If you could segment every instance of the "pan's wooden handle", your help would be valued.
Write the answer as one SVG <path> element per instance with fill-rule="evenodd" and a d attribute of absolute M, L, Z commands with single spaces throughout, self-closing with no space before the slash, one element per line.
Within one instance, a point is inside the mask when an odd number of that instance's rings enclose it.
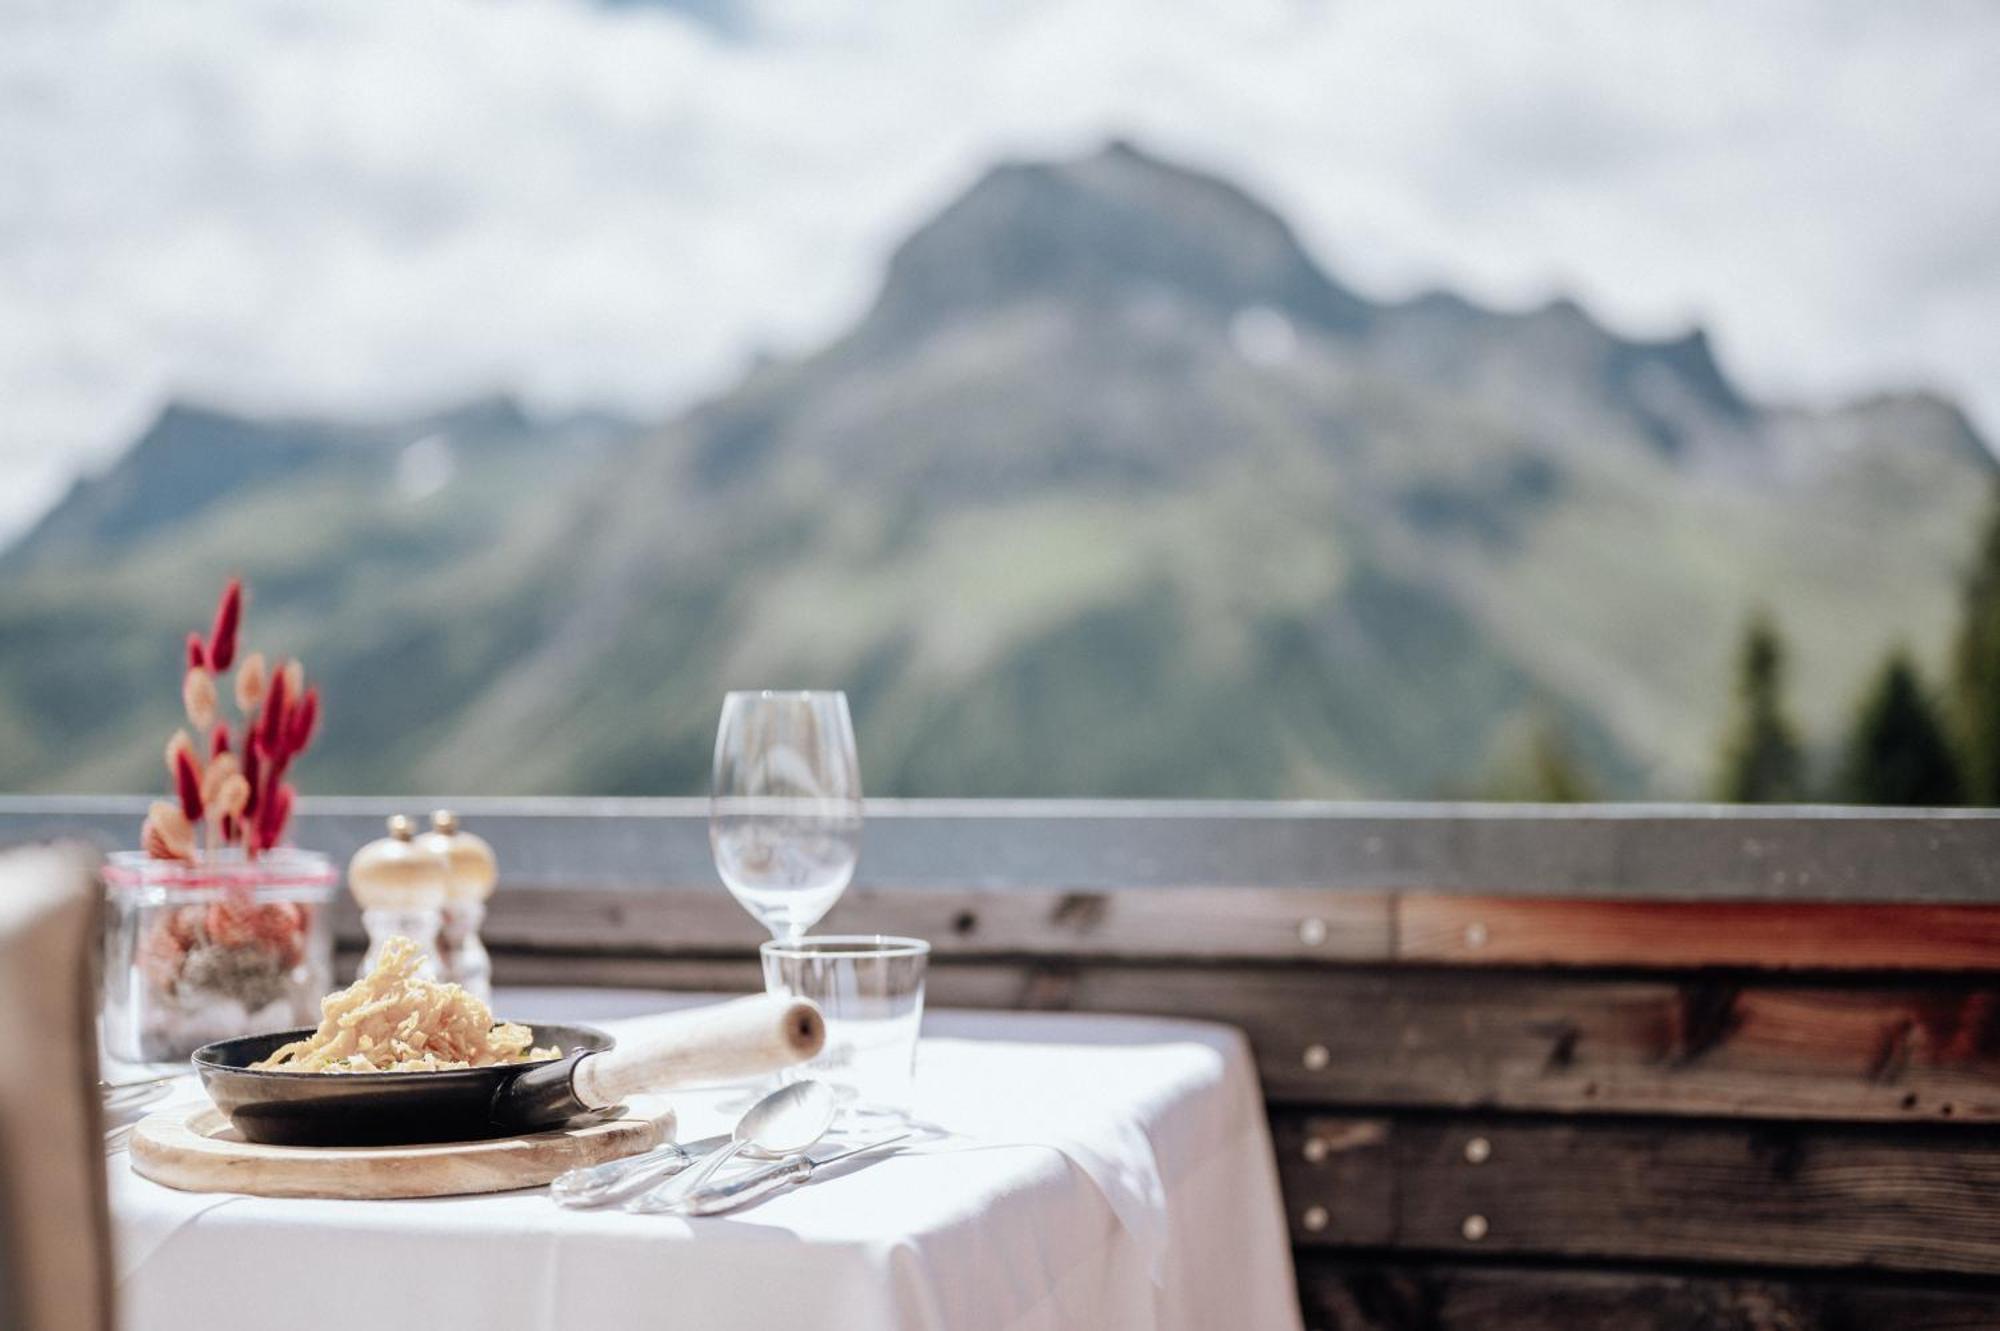
<path fill-rule="evenodd" d="M 825 1039 L 824 1021 L 817 1007 L 808 1000 L 775 995 L 761 995 L 663 1016 L 609 1051 L 583 1056 L 574 1067 L 570 1082 L 571 1092 L 588 1107 L 601 1108 L 620 1103 L 633 1094 L 762 1075 L 810 1059 L 820 1051 Z"/>

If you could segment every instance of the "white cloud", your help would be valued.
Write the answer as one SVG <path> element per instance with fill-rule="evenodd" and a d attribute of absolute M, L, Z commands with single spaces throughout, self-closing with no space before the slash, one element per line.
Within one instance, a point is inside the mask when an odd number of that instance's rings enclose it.
<path fill-rule="evenodd" d="M 800 348 L 833 332 L 865 304 L 890 244 L 996 154 L 1080 150 L 1114 131 L 1230 174 L 1279 205 L 1337 274 L 1378 296 L 1442 284 L 1507 304 L 1572 290 L 1624 329 L 1661 332 L 1700 318 L 1753 390 L 1820 398 L 1910 382 L 1950 388 L 2000 426 L 2000 88 L 1980 63 L 2000 40 L 2000 10 L 1972 2 L 1903 7 L 1787 0 L 1760 6 L 1536 0 L 1487 7 L 1426 0 L 1330 4 L 1245 0 L 786 0 L 754 6 L 724 33 L 662 8 L 597 8 L 577 0 L 136 1 L 0 9 L 0 531 L 46 504 L 77 466 L 107 456 L 172 392 L 258 408 L 379 414 L 500 387 L 542 403 L 659 411 L 727 382 L 760 347 Z"/>

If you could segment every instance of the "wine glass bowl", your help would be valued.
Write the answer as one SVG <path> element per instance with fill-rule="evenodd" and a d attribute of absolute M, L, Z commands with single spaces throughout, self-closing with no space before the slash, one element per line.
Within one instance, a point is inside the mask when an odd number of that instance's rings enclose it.
<path fill-rule="evenodd" d="M 848 885 L 859 858 L 862 811 L 858 760 L 848 702 L 842 692 L 731 692 L 725 699 L 718 728 L 711 784 L 710 842 L 719 875 L 736 900 L 778 939 L 799 938 L 832 908 Z"/>

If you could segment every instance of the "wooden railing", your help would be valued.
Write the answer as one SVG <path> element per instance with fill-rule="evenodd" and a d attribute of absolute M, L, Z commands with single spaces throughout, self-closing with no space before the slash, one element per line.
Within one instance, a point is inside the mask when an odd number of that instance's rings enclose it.
<path fill-rule="evenodd" d="M 2000 1316 L 2000 816 L 1977 813 L 1207 805 L 904 805 L 872 807 L 862 873 L 825 928 L 923 935 L 936 945 L 933 1003 L 1141 1012 L 1229 1021 L 1250 1035 L 1269 1104 L 1309 1325 L 1324 1328 L 1993 1327 Z M 462 802 L 455 806 L 500 849 L 504 877 L 487 932 L 501 982 L 753 988 L 756 929 L 712 877 L 700 802 Z M 0 838 L 66 827 L 113 843 L 129 841 L 139 803 L 0 802 Z M 321 801 L 300 822 L 299 842 L 343 855 L 407 802 Z"/>

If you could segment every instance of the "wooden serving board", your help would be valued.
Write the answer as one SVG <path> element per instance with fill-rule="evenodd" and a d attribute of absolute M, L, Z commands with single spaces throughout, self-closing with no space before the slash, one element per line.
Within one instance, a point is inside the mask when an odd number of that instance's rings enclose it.
<path fill-rule="evenodd" d="M 676 1117 L 670 1107 L 651 1117 L 634 1114 L 582 1127 L 480 1141 L 382 1147 L 312 1147 L 264 1145 L 245 1141 L 213 1105 L 195 1103 L 150 1114 L 135 1126 L 129 1148 L 133 1167 L 141 1176 L 176 1189 L 199 1192 L 228 1192 L 275 1197 L 356 1198 L 415 1198 L 508 1191 L 545 1185 L 565 1170 L 634 1154 L 673 1139 Z"/>

